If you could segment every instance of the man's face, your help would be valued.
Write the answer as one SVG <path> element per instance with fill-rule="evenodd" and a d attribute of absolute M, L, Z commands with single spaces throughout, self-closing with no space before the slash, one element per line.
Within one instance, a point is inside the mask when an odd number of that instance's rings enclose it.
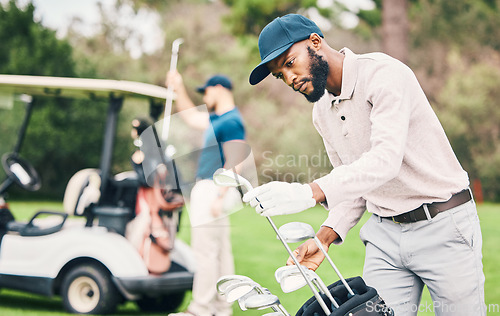
<path fill-rule="evenodd" d="M 271 72 L 277 79 L 281 79 L 294 90 L 303 94 L 310 103 L 318 101 L 323 96 L 326 86 L 329 69 L 328 62 L 319 55 L 311 48 L 307 45 L 307 41 L 303 41 L 295 44 L 284 53 L 277 58 L 266 64 Z"/>
<path fill-rule="evenodd" d="M 208 110 L 210 111 L 214 111 L 216 103 L 216 88 L 212 86 L 210 86 L 206 88 L 203 96 L 203 100 L 206 105 Z"/>

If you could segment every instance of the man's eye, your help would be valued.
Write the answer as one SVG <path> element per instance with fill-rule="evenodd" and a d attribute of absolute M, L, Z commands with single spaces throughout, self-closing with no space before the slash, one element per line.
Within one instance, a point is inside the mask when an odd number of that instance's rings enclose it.
<path fill-rule="evenodd" d="M 294 61 L 294 59 L 292 59 L 286 63 L 287 68 L 288 67 L 291 67 L 293 65 Z"/>

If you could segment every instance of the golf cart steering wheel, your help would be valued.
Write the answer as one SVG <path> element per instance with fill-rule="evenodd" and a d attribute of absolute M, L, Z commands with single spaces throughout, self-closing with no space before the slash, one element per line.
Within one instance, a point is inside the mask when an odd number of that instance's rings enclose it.
<path fill-rule="evenodd" d="M 2 166 L 8 178 L 17 184 L 22 188 L 29 191 L 35 191 L 41 188 L 41 183 L 40 178 L 37 172 L 31 164 L 25 160 L 20 157 L 15 153 L 11 153 L 9 154 L 4 154 L 2 157 Z"/>

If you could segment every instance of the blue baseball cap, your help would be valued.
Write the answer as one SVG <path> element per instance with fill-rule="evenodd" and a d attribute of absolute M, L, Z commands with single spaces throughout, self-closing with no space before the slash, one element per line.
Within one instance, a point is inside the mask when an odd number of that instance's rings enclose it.
<path fill-rule="evenodd" d="M 223 75 L 215 75 L 211 77 L 210 77 L 204 85 L 197 88 L 197 92 L 202 93 L 204 93 L 207 87 L 220 85 L 224 87 L 229 90 L 232 90 L 232 85 L 231 80 L 227 77 Z"/>
<path fill-rule="evenodd" d="M 282 54 L 297 42 L 307 39 L 312 33 L 316 33 L 322 37 L 324 37 L 318 26 L 311 20 L 301 15 L 295 14 L 289 14 L 282 17 L 278 17 L 271 22 L 261 31 L 258 42 L 259 50 L 261 59 L 261 63 L 251 72 L 249 79 L 250 84 L 254 85 L 258 83 L 268 76 L 270 72 L 265 64 L 276 58 Z"/>

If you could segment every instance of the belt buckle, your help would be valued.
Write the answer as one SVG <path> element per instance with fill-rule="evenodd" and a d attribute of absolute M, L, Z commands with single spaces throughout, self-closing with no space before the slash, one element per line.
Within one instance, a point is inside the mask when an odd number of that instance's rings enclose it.
<path fill-rule="evenodd" d="M 395 216 L 392 216 L 391 218 L 394 223 L 399 224 L 402 222 L 398 222 L 395 218 Z"/>

